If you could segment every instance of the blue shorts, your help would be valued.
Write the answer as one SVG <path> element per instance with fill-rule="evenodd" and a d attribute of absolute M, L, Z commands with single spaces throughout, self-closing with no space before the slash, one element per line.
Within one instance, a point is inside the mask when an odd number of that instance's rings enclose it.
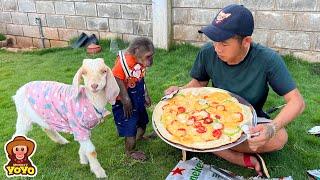
<path fill-rule="evenodd" d="M 118 99 L 116 102 L 112 107 L 113 114 L 114 116 L 115 124 L 117 128 L 119 136 L 124 137 L 132 137 L 136 136 L 138 126 L 144 129 L 145 129 L 149 121 L 147 112 L 145 106 L 144 85 L 144 81 L 143 79 L 138 82 L 134 88 L 128 88 L 128 94 L 131 100 L 133 108 L 131 117 L 130 118 L 126 118 L 124 114 L 123 108 L 123 104 Z"/>

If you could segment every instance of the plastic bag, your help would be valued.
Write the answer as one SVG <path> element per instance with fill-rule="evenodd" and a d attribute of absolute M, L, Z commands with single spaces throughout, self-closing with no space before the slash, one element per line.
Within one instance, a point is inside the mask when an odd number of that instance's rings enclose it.
<path fill-rule="evenodd" d="M 312 179 L 319 180 L 320 178 L 320 169 L 317 169 L 313 170 L 308 170 L 307 172 L 310 178 Z"/>
<path fill-rule="evenodd" d="M 266 180 L 265 178 L 257 177 L 253 177 L 245 178 L 241 176 L 238 176 L 231 172 L 217 167 L 213 165 L 209 165 L 205 164 L 199 159 L 195 157 L 191 159 L 186 161 L 179 161 L 179 162 L 173 169 L 166 178 L 166 180 L 209 180 L 207 179 L 214 180 Z M 271 178 L 271 180 L 292 180 L 292 179 L 291 175 L 287 177 L 275 178 Z"/>
<path fill-rule="evenodd" d="M 169 174 L 166 179 L 167 180 L 183 180 L 185 179 L 192 180 L 219 179 L 219 180 L 223 179 L 230 180 L 237 179 L 241 179 L 239 177 L 219 168 L 212 166 L 214 165 L 209 165 L 205 164 L 199 159 L 195 157 L 191 159 L 186 161 L 179 161 L 179 162 L 175 167 Z"/>

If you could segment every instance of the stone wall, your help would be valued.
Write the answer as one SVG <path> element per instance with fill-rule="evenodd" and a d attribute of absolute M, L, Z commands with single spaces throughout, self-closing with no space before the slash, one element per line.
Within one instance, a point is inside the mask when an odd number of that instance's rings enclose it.
<path fill-rule="evenodd" d="M 33 46 L 40 47 L 39 32 L 39 28 L 36 23 L 35 18 L 41 18 L 46 47 L 66 46 L 71 38 L 76 37 L 83 32 L 96 35 L 100 38 L 105 38 L 118 37 L 128 41 L 137 36 L 147 36 L 152 37 L 151 8 L 152 7 L 151 0 L 63 0 L 0 0 L 0 32 L 14 39 L 14 43 L 24 47 Z"/>
<path fill-rule="evenodd" d="M 258 1 L 248 0 L 180 0 L 173 0 L 172 8 L 173 10 L 173 37 L 174 41 L 183 42 L 188 42 L 199 45 L 208 40 L 205 36 L 198 34 L 198 29 L 210 23 L 218 11 L 218 10 L 227 5 L 233 3 L 239 3 L 244 5 L 250 9 L 253 13 L 255 22 L 255 28 L 253 36 L 254 41 L 261 43 L 279 51 L 284 54 L 291 53 L 294 55 L 310 61 L 316 61 L 320 62 L 320 1 L 312 0 L 260 0 Z"/>

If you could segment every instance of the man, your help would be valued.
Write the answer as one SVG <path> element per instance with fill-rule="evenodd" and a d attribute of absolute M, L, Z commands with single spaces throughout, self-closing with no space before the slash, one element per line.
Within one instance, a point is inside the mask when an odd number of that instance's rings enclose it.
<path fill-rule="evenodd" d="M 255 133 L 260 132 L 258 136 L 254 137 L 239 145 L 230 149 L 216 152 L 214 154 L 232 163 L 255 169 L 258 174 L 268 176 L 267 171 L 263 171 L 263 159 L 255 153 L 273 152 L 282 149 L 286 143 L 288 138 L 285 127 L 288 124 L 302 112 L 305 106 L 304 101 L 286 67 L 280 55 L 268 48 L 253 42 L 251 37 L 254 27 L 254 22 L 252 14 L 248 9 L 240 5 L 229 5 L 221 10 L 214 19 L 212 23 L 198 32 L 203 33 L 214 42 L 203 46 L 198 54 L 190 73 L 192 80 L 187 84 L 182 87 L 172 86 L 165 91 L 165 94 L 169 94 L 177 89 L 193 87 L 204 87 L 208 85 L 209 80 L 211 80 L 213 87 L 224 89 L 241 96 L 253 105 L 258 115 L 258 125 L 250 128 L 251 133 Z M 286 104 L 277 116 L 273 120 L 265 119 L 269 117 L 262 110 L 264 104 L 267 98 L 269 89 L 268 85 L 270 85 L 274 91 L 285 99 Z"/>

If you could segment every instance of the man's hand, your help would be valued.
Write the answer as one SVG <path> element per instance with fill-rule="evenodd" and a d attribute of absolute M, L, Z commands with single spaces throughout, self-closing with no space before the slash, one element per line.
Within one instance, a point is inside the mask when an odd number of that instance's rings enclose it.
<path fill-rule="evenodd" d="M 271 123 L 268 123 L 264 124 L 258 124 L 257 126 L 253 127 L 250 128 L 250 132 L 251 134 L 259 132 L 259 135 L 252 138 L 248 139 L 249 148 L 254 151 L 257 151 L 259 147 L 261 147 L 267 143 L 271 138 L 275 136 L 276 131 L 275 126 Z"/>
<path fill-rule="evenodd" d="M 124 114 L 126 118 L 130 118 L 132 114 L 132 103 L 130 98 L 128 96 L 127 98 L 123 98 L 121 99 L 123 106 Z"/>
<path fill-rule="evenodd" d="M 147 107 L 147 108 L 151 106 L 151 99 L 149 95 L 147 94 L 145 94 L 145 107 Z"/>
<path fill-rule="evenodd" d="M 166 95 L 170 94 L 175 91 L 179 90 L 179 87 L 177 86 L 170 86 L 169 88 L 164 91 L 165 96 Z"/>

